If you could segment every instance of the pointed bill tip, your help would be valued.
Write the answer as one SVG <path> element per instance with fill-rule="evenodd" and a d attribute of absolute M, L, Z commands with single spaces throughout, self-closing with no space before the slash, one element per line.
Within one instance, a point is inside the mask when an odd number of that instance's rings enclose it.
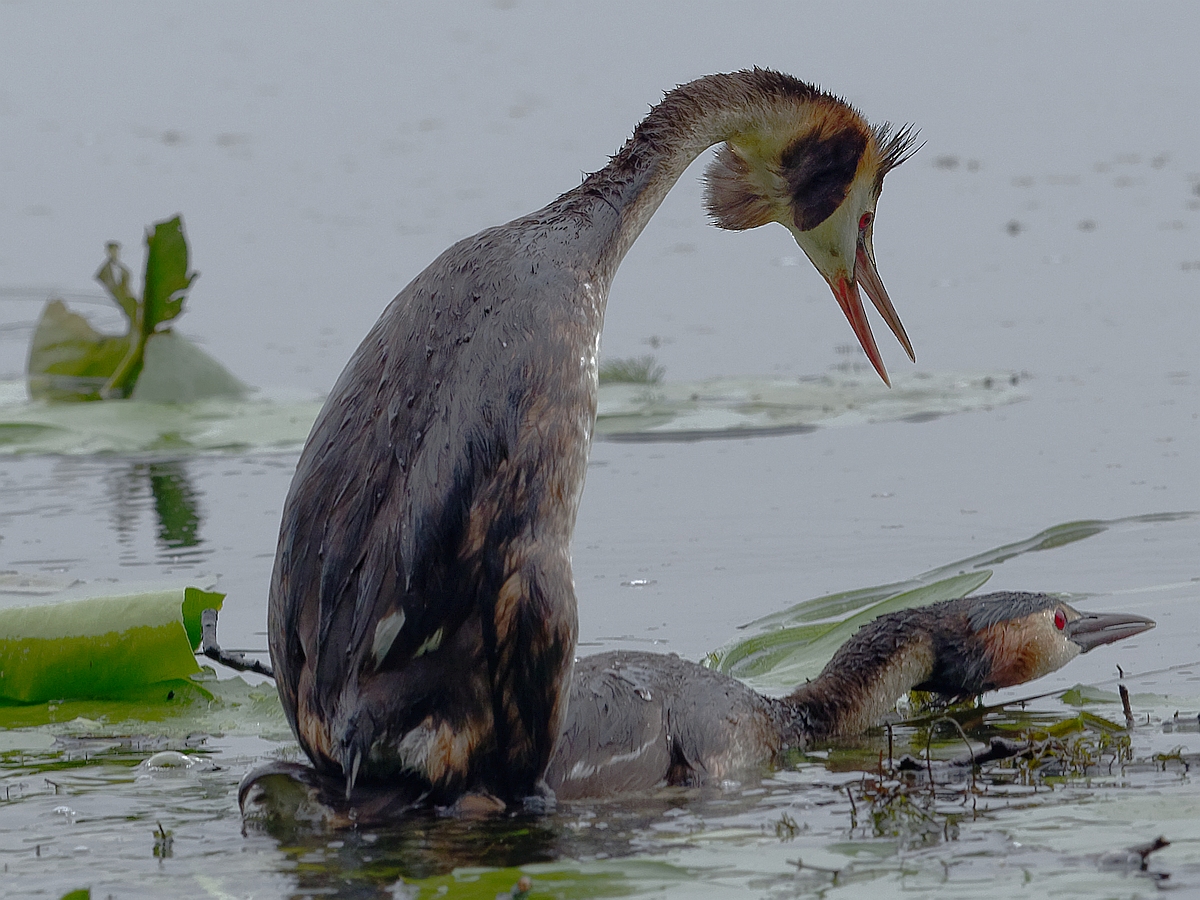
<path fill-rule="evenodd" d="M 1068 623 L 1066 629 L 1067 637 L 1081 648 L 1081 652 L 1085 653 L 1096 647 L 1115 642 L 1144 632 L 1154 628 L 1156 624 L 1153 620 L 1136 615 L 1119 613 L 1090 613 L 1081 611 L 1080 618 Z"/>
<path fill-rule="evenodd" d="M 864 309 L 856 282 L 841 275 L 831 286 L 839 304 L 866 355 L 885 384 L 890 387 L 890 380 L 875 341 Z"/>
<path fill-rule="evenodd" d="M 881 316 L 904 349 L 911 361 L 915 362 L 915 353 L 902 323 L 888 296 L 877 270 L 870 247 L 869 238 L 860 240 L 857 248 L 855 264 L 855 278 L 870 298 Z"/>

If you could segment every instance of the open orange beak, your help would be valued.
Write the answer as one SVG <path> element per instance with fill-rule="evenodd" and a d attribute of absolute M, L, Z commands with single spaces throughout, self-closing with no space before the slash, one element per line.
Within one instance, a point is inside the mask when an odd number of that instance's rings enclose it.
<path fill-rule="evenodd" d="M 866 240 L 860 239 L 857 248 L 854 278 L 849 280 L 843 275 L 830 284 L 835 296 L 868 358 L 884 383 L 890 386 L 890 381 L 867 319 L 858 288 L 860 284 L 872 301 L 874 305 L 902 346 L 911 360 L 916 361 L 910 341 L 879 277 L 870 247 Z"/>

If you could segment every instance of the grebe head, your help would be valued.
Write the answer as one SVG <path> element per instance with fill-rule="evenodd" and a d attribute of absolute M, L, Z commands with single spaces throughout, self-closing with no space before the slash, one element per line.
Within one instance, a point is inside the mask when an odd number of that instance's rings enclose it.
<path fill-rule="evenodd" d="M 767 116 L 760 128 L 725 142 L 706 172 L 706 206 L 718 227 L 739 231 L 775 221 L 783 225 L 828 283 L 870 361 L 885 383 L 891 384 L 864 312 L 859 289 L 860 284 L 909 356 L 915 359 L 911 343 L 878 275 L 873 247 L 874 215 L 885 175 L 912 155 L 916 134 L 910 127 L 870 126 L 856 110 L 835 98 L 824 97 L 799 116 Z"/>
<path fill-rule="evenodd" d="M 1058 669 L 1074 658 L 1095 648 L 1147 631 L 1155 626 L 1154 621 L 1140 616 L 1122 613 L 1094 613 L 1079 610 L 1051 595 L 1041 594 L 1012 594 L 1006 604 L 981 604 L 967 614 L 973 630 L 981 638 L 990 663 L 989 683 L 996 688 L 1011 686 L 1035 679 Z"/>

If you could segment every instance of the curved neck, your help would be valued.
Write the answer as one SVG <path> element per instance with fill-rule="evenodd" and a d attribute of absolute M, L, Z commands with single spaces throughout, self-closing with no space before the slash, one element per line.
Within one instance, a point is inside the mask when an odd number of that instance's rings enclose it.
<path fill-rule="evenodd" d="M 840 648 L 818 676 L 779 701 L 788 729 L 807 741 L 862 733 L 880 722 L 903 694 L 933 678 L 942 641 L 937 636 L 939 623 L 929 609 L 912 609 L 880 618 L 865 625 Z M 961 647 L 962 652 L 972 652 L 968 647 Z"/>
<path fill-rule="evenodd" d="M 544 222 L 551 216 L 578 217 L 598 233 L 593 247 L 600 276 L 610 280 L 620 262 L 686 168 L 709 146 L 741 136 L 769 132 L 774 122 L 794 124 L 804 116 L 804 108 L 828 99 L 812 86 L 764 69 L 704 77 L 673 90 L 653 109 L 607 166 L 587 178 L 580 186 L 565 194 L 537 215 Z"/>

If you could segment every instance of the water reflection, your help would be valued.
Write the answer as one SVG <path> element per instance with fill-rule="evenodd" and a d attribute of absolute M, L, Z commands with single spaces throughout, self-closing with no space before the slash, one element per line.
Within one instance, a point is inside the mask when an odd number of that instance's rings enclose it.
<path fill-rule="evenodd" d="M 198 496 L 187 477 L 182 463 L 178 461 L 150 464 L 147 470 L 159 523 L 158 537 L 160 542 L 168 547 L 194 547 L 202 543 L 199 534 L 200 518 L 197 505 Z"/>
<path fill-rule="evenodd" d="M 758 836 L 773 816 L 797 800 L 796 785 L 778 785 L 777 789 L 740 791 L 665 790 L 653 797 L 640 796 L 619 801 L 566 804 L 550 816 L 455 817 L 433 813 L 411 814 L 389 827 L 331 833 L 316 832 L 300 827 L 250 825 L 249 839 L 264 838 L 275 844 L 287 862 L 279 867 L 291 874 L 296 896 L 332 895 L 357 898 L 395 898 L 397 883 L 408 883 L 416 896 L 468 893 L 472 897 L 520 896 L 515 888 L 522 874 L 533 874 L 535 890 L 571 896 L 596 896 L 629 893 L 634 885 L 647 886 L 636 860 L 649 849 L 690 844 L 690 838 L 711 829 Z M 672 879 L 669 865 L 656 863 L 654 877 Z M 604 863 L 626 859 L 629 867 Z"/>
<path fill-rule="evenodd" d="M 294 866 L 295 888 L 299 894 L 334 893 L 340 897 L 393 898 L 392 886 L 403 879 L 420 880 L 447 874 L 461 867 L 483 867 L 507 869 L 538 862 L 549 862 L 559 857 L 556 849 L 560 830 L 551 821 L 532 819 L 463 820 L 431 815 L 407 819 L 402 826 L 379 831 L 362 832 L 350 831 L 332 839 L 327 835 L 278 836 L 287 862 Z M 520 876 L 492 873 L 502 883 L 497 889 L 508 891 Z"/>
<path fill-rule="evenodd" d="M 170 551 L 171 557 L 178 557 L 181 549 L 200 547 L 204 542 L 201 533 L 202 514 L 200 504 L 201 492 L 194 487 L 188 472 L 188 461 L 183 459 L 129 462 L 125 467 L 112 470 L 107 479 L 112 521 L 119 541 L 124 547 L 134 544 L 143 509 L 152 503 L 157 523 L 156 538 L 161 551 Z"/>

